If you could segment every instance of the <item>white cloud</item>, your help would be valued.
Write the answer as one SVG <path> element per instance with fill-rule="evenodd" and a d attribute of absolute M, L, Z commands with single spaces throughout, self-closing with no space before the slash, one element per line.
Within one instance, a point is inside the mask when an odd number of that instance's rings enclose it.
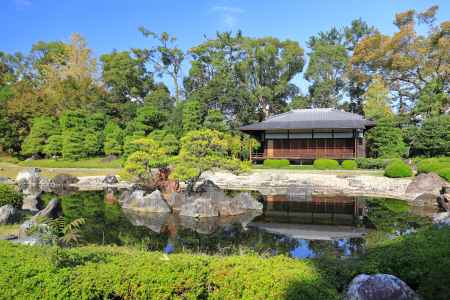
<path fill-rule="evenodd" d="M 217 13 L 219 14 L 224 27 L 228 29 L 233 29 L 238 25 L 239 19 L 239 15 L 243 14 L 245 11 L 242 9 L 238 7 L 226 6 L 215 6 L 211 8 L 211 12 Z"/>

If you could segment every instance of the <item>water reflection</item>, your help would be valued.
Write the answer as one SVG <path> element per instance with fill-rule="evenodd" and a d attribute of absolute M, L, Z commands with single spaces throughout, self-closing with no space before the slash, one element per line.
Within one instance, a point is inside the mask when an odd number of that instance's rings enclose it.
<path fill-rule="evenodd" d="M 329 255 L 340 257 L 363 253 L 366 246 L 365 235 L 367 231 L 364 220 L 367 215 L 367 199 L 343 197 L 313 197 L 308 201 L 287 201 L 286 196 L 270 196 L 265 199 L 263 213 L 252 212 L 238 216 L 197 219 L 181 216 L 177 214 L 139 213 L 135 211 L 122 209 L 116 200 L 121 192 L 115 191 L 106 192 L 83 192 L 60 196 L 64 216 L 69 222 L 82 216 L 86 221 L 81 234 L 85 243 L 126 245 L 139 247 L 143 249 L 163 251 L 167 253 L 186 252 L 198 252 L 210 254 L 236 254 L 251 250 L 264 255 L 283 254 L 298 258 L 308 258 Z M 384 226 L 392 226 L 381 222 L 385 215 L 392 219 L 392 213 L 385 213 L 386 207 L 378 205 L 375 210 L 375 222 Z M 393 205 L 397 210 L 399 205 Z"/>

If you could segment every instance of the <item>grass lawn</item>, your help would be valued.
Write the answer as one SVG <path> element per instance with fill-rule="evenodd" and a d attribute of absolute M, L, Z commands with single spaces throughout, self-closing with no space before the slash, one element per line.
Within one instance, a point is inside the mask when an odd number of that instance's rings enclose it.
<path fill-rule="evenodd" d="M 0 237 L 5 236 L 12 235 L 10 234 L 17 235 L 18 233 L 20 228 L 20 224 L 14 224 L 10 225 L 0 225 Z"/>
<path fill-rule="evenodd" d="M 75 176 L 98 176 L 114 174 L 118 174 L 121 168 L 121 160 L 115 160 L 108 162 L 102 161 L 102 158 L 92 158 L 78 161 L 56 160 L 45 159 L 41 160 L 36 160 L 20 161 L 12 157 L 4 155 L 0 155 L 0 176 L 5 176 L 14 179 L 21 170 L 32 167 L 37 167 L 42 169 L 42 174 L 47 177 L 51 178 L 59 174 L 69 174 Z"/>
<path fill-rule="evenodd" d="M 96 158 L 92 158 L 75 161 L 63 160 L 44 159 L 38 160 L 31 160 L 21 161 L 17 164 L 24 167 L 54 168 L 93 168 L 97 169 L 104 168 L 113 169 L 117 169 L 121 168 L 122 160 L 119 159 L 111 161 L 101 161 L 105 158 L 98 157 Z"/>
<path fill-rule="evenodd" d="M 269 170 L 276 172 L 283 172 L 290 171 L 297 172 L 318 173 L 329 174 L 350 175 L 354 174 L 355 175 L 362 175 L 381 176 L 385 175 L 383 170 L 364 169 L 350 170 L 344 169 L 340 167 L 338 169 L 330 170 L 319 170 L 315 169 L 313 165 L 291 165 L 283 167 L 277 168 L 273 168 L 267 167 L 261 164 L 262 165 L 253 165 L 252 167 L 254 171 L 258 171 Z"/>

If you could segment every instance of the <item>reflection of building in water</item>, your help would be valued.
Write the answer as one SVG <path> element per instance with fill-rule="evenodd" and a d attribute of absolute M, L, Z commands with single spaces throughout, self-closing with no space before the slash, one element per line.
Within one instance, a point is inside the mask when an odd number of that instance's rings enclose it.
<path fill-rule="evenodd" d="M 312 196 L 311 201 L 288 201 L 287 195 L 272 195 L 266 197 L 263 215 L 258 218 L 258 220 L 264 220 L 264 222 L 273 223 L 317 224 L 342 225 L 354 225 L 358 223 L 361 218 L 365 213 L 365 208 L 363 202 L 354 197 L 338 196 L 327 197 L 321 196 Z"/>

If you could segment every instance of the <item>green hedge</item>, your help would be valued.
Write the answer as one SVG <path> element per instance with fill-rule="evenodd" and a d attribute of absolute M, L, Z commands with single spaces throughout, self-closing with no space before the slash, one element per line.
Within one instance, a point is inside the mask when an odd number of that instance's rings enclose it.
<path fill-rule="evenodd" d="M 283 159 L 265 159 L 263 163 L 264 166 L 270 168 L 281 168 L 289 166 L 290 164 L 289 160 Z"/>
<path fill-rule="evenodd" d="M 92 246 L 60 250 L 50 247 L 34 247 L 12 244 L 8 242 L 0 241 L 0 298 L 7 299 L 181 299 L 338 299 L 338 295 L 331 282 L 326 281 L 311 261 L 301 261 L 279 256 L 268 258 L 251 255 L 224 257 L 181 254 L 165 255 L 159 252 L 147 252 L 121 247 L 110 247 Z"/>
<path fill-rule="evenodd" d="M 22 195 L 21 193 L 16 191 L 14 187 L 14 186 L 4 184 L 0 184 L 0 207 L 4 205 L 9 204 L 19 209 L 22 205 Z"/>
<path fill-rule="evenodd" d="M 344 160 L 341 164 L 342 168 L 346 170 L 354 170 L 358 168 L 358 167 L 357 163 L 353 160 Z"/>
<path fill-rule="evenodd" d="M 442 157 L 444 158 L 431 158 L 425 159 L 418 161 L 416 165 L 418 173 L 422 173 L 437 172 L 441 169 L 450 167 L 450 159 L 448 158 Z"/>
<path fill-rule="evenodd" d="M 450 167 L 445 167 L 445 168 L 438 170 L 437 174 L 449 182 L 450 182 Z"/>
<path fill-rule="evenodd" d="M 404 162 L 400 159 L 394 159 L 386 166 L 384 174 L 387 177 L 399 178 L 404 177 L 411 177 L 413 174 L 411 167 Z"/>
<path fill-rule="evenodd" d="M 339 169 L 339 164 L 336 160 L 330 159 L 316 159 L 313 164 L 315 169 L 317 169 L 322 170 Z"/>
<path fill-rule="evenodd" d="M 384 169 L 390 161 L 390 159 L 372 158 L 357 158 L 356 161 L 358 168 L 363 169 Z"/>

